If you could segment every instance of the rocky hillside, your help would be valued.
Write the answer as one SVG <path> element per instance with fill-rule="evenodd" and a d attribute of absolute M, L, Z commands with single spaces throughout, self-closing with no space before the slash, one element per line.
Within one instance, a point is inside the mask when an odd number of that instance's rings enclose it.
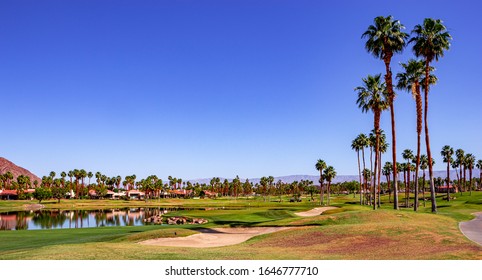
<path fill-rule="evenodd" d="M 41 180 L 38 176 L 37 176 L 26 169 L 21 167 L 2 157 L 0 157 L 0 174 L 3 174 L 9 171 L 13 174 L 14 178 L 14 181 L 20 175 L 25 175 L 30 177 L 32 184 L 36 179 L 40 184 Z"/>

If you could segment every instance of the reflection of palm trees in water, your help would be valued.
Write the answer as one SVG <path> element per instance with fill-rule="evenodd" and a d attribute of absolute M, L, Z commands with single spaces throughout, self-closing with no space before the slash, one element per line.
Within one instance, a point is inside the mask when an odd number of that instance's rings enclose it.
<path fill-rule="evenodd" d="M 27 216 L 28 216 L 26 212 L 19 212 L 16 217 L 16 222 L 15 229 L 18 230 L 26 230 L 28 229 Z"/>
<path fill-rule="evenodd" d="M 16 229 L 20 230 L 35 229 L 70 228 L 117 226 L 134 226 L 146 224 L 151 224 L 143 221 L 172 211 L 191 210 L 180 208 L 133 208 L 111 209 L 87 210 L 52 210 L 24 211 L 9 213 L 2 213 L 0 221 L 0 230 L 11 230 Z M 92 219 L 92 226 L 90 222 Z"/>
<path fill-rule="evenodd" d="M 63 225 L 66 219 L 66 217 L 63 213 L 58 210 L 54 211 L 38 211 L 33 214 L 32 221 L 33 224 L 42 229 L 46 229 L 59 228 Z"/>
<path fill-rule="evenodd" d="M 96 227 L 102 226 L 101 227 L 105 226 L 106 214 L 104 210 L 98 210 L 94 212 L 94 219 L 96 223 Z"/>

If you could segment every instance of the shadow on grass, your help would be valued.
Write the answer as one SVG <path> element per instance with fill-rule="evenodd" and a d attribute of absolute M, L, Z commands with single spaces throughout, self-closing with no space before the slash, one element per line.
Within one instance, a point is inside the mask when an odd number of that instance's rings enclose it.
<path fill-rule="evenodd" d="M 231 227 L 251 227 L 255 226 L 261 222 L 249 222 L 231 221 L 214 221 L 213 224 L 220 225 L 228 225 Z"/>

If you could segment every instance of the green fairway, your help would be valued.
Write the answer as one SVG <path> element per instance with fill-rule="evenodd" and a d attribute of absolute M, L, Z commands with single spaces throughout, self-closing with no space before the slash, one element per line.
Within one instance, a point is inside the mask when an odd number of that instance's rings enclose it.
<path fill-rule="evenodd" d="M 305 200 L 301 203 L 277 202 L 264 203 L 262 199 L 247 200 L 243 199 L 192 200 L 176 199 L 146 202 L 108 201 L 63 201 L 59 204 L 49 202 L 45 204 L 47 208 L 76 209 L 91 209 L 100 208 L 156 206 L 192 208 L 196 209 L 169 212 L 166 216 L 181 216 L 205 218 L 210 222 L 204 225 L 113 227 L 74 229 L 0 231 L 0 259 L 7 259 L 482 259 L 482 247 L 468 240 L 459 230 L 458 222 L 470 219 L 473 212 L 482 211 L 482 193 L 474 192 L 472 196 L 457 194 L 455 200 L 448 202 L 442 200 L 442 195 L 438 200 L 438 214 L 431 214 L 429 203 L 416 214 L 410 209 L 392 210 L 393 205 L 388 203 L 388 197 L 383 197 L 382 209 L 374 211 L 371 207 L 357 205 L 358 198 L 351 195 L 333 195 L 332 205 L 339 207 L 314 217 L 299 217 L 293 213 L 317 207 L 316 203 Z M 292 228 L 283 231 L 257 236 L 243 243 L 225 247 L 203 248 L 189 248 L 163 247 L 137 244 L 141 241 L 154 238 L 169 237 L 178 237 L 197 234 L 196 229 L 210 227 L 238 227 L 241 226 L 288 226 Z M 31 202 L 19 201 L 0 201 L 0 208 L 3 212 L 20 208 Z"/>

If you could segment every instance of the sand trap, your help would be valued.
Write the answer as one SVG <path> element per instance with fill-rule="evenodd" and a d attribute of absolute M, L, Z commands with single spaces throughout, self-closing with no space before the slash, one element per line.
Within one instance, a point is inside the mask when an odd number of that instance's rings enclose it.
<path fill-rule="evenodd" d="M 482 212 L 478 212 L 473 214 L 477 217 L 475 219 L 465 222 L 461 222 L 459 226 L 459 227 L 461 231 L 466 237 L 482 246 Z"/>
<path fill-rule="evenodd" d="M 161 238 L 148 240 L 140 242 L 140 244 L 147 245 L 152 245 L 174 247 L 188 247 L 199 248 L 216 247 L 232 245 L 241 243 L 255 236 L 265 234 L 271 233 L 287 229 L 287 227 L 254 227 L 250 228 L 217 228 L 203 229 L 197 230 L 201 233 L 185 237 L 169 238 Z"/>
<path fill-rule="evenodd" d="M 303 217 L 308 217 L 317 216 L 328 210 L 335 209 L 338 207 L 318 207 L 320 208 L 315 208 L 311 210 L 305 212 L 301 212 L 295 213 L 297 215 Z"/>

